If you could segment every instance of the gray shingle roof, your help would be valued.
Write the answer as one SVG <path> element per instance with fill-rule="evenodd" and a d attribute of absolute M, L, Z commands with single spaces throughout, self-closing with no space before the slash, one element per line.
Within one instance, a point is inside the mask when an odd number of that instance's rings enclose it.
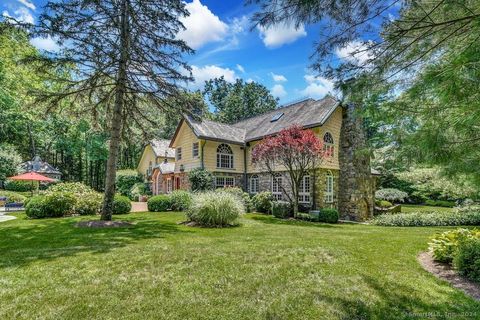
<path fill-rule="evenodd" d="M 169 147 L 170 144 L 170 140 L 159 139 L 155 139 L 150 141 L 150 145 L 151 145 L 154 152 L 157 157 L 165 157 L 165 153 L 167 150 L 167 157 L 174 158 L 175 156 L 175 149 Z"/>
<path fill-rule="evenodd" d="M 330 96 L 327 96 L 320 100 L 308 99 L 281 107 L 263 114 L 243 120 L 234 124 L 230 125 L 208 120 L 198 121 L 186 115 L 185 119 L 192 129 L 198 138 L 214 140 L 240 144 L 247 142 L 261 139 L 266 136 L 277 133 L 282 130 L 289 127 L 294 124 L 300 125 L 306 128 L 323 125 L 339 104 L 339 101 Z M 273 117 L 282 114 L 277 121 L 271 121 Z"/>
<path fill-rule="evenodd" d="M 39 161 L 35 162 L 36 161 L 27 161 L 20 164 L 20 171 L 23 172 L 27 172 L 34 171 L 41 174 L 53 174 L 60 175 L 62 174 L 59 170 L 48 163 L 43 161 L 40 158 Z"/>
<path fill-rule="evenodd" d="M 171 173 L 173 173 L 175 168 L 175 163 L 167 163 L 163 162 L 159 164 L 154 166 L 153 169 L 158 168 L 162 174 Z"/>

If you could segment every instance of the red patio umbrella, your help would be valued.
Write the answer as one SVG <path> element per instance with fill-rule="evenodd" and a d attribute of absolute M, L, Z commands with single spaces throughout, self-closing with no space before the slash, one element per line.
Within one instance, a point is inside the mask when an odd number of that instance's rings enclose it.
<path fill-rule="evenodd" d="M 44 176 L 32 171 L 8 178 L 6 179 L 15 180 L 32 181 L 32 187 L 33 187 L 33 183 L 34 181 L 43 182 L 54 182 L 57 180 Z M 33 188 L 32 189 L 32 196 L 33 194 Z M 37 184 L 37 188 L 38 190 L 38 186 Z"/>

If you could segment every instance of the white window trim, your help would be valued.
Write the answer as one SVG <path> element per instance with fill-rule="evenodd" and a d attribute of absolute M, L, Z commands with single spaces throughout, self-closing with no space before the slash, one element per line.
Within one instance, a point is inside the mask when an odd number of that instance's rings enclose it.
<path fill-rule="evenodd" d="M 230 187 L 234 187 L 235 185 L 235 177 L 229 176 L 215 176 L 215 188 L 221 188 Z M 220 179 L 224 179 L 223 184 L 219 184 L 216 182 Z M 232 179 L 232 184 L 227 184 L 227 179 Z"/>
<path fill-rule="evenodd" d="M 234 157 L 232 148 L 227 144 L 221 144 L 217 147 L 216 160 L 216 168 L 219 169 L 234 169 Z M 231 152 L 232 153 L 226 153 L 218 152 L 218 149 L 223 145 L 224 145 L 228 147 Z M 227 158 L 228 159 L 229 165 L 230 166 L 222 166 L 222 160 Z M 222 156 L 226 158 L 224 158 L 222 159 Z"/>
<path fill-rule="evenodd" d="M 181 147 L 177 147 L 176 152 L 176 158 L 177 162 L 178 160 L 182 160 L 182 149 Z"/>
<path fill-rule="evenodd" d="M 334 179 L 333 175 L 331 171 L 328 171 L 326 177 L 325 183 L 326 183 L 325 199 L 325 203 L 333 203 L 334 189 Z"/>
<path fill-rule="evenodd" d="M 250 177 L 249 190 L 251 194 L 257 194 L 259 191 L 259 179 L 258 175 L 255 174 Z"/>
<path fill-rule="evenodd" d="M 283 200 L 283 194 L 281 186 L 282 186 L 283 182 L 283 177 L 279 174 L 276 175 L 271 177 L 271 191 L 274 199 L 277 200 Z M 274 181 L 277 181 L 276 186 L 276 192 L 274 189 L 275 186 Z"/>
<path fill-rule="evenodd" d="M 310 204 L 311 202 L 311 179 L 310 175 L 305 175 L 302 179 L 299 192 L 299 203 L 306 204 Z M 305 187 L 307 187 L 306 180 L 308 180 L 308 189 Z"/>
<path fill-rule="evenodd" d="M 199 157 L 199 142 L 195 142 L 193 143 L 192 144 L 192 158 L 196 159 L 197 158 Z M 197 155 L 194 154 L 195 152 L 194 153 L 195 149 L 197 151 Z M 196 145 L 196 149 L 195 147 Z"/>
<path fill-rule="evenodd" d="M 167 193 L 171 193 L 173 189 L 173 179 L 171 178 L 167 178 Z"/>

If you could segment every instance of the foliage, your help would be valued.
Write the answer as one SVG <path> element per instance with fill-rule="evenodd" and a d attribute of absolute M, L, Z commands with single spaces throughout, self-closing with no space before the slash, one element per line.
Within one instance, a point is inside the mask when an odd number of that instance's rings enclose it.
<path fill-rule="evenodd" d="M 480 225 L 480 211 L 473 211 L 457 212 L 459 211 L 449 212 L 445 211 L 439 212 L 416 212 L 392 214 L 386 214 L 377 216 L 369 222 L 374 225 L 391 226 L 451 226 L 474 225 Z"/>
<path fill-rule="evenodd" d="M 339 219 L 339 214 L 337 210 L 335 209 L 328 208 L 324 208 L 320 210 L 318 220 L 319 222 L 332 223 L 337 223 Z"/>
<path fill-rule="evenodd" d="M 287 181 L 292 192 L 291 197 L 284 191 L 292 205 L 294 217 L 298 212 L 300 186 L 305 175 L 314 168 L 322 161 L 324 157 L 329 156 L 323 149 L 323 140 L 319 139 L 312 130 L 304 130 L 300 125 L 293 125 L 290 127 L 282 130 L 276 135 L 265 138 L 252 149 L 252 163 L 265 169 L 273 178 L 277 173 L 276 168 L 279 166 L 285 167 L 289 178 Z M 285 187 L 280 186 L 282 190 Z"/>
<path fill-rule="evenodd" d="M 254 206 L 257 212 L 264 213 L 271 213 L 271 212 L 273 197 L 272 193 L 267 191 L 266 191 L 255 194 L 252 198 L 253 206 Z"/>
<path fill-rule="evenodd" d="M 148 192 L 148 190 L 146 184 L 142 182 L 136 182 L 132 187 L 129 192 L 129 196 L 132 201 L 139 201 L 140 196 L 146 195 Z"/>
<path fill-rule="evenodd" d="M 45 193 L 45 195 L 60 193 L 69 193 L 73 195 L 75 199 L 74 205 L 72 209 L 72 213 L 76 214 L 85 215 L 92 215 L 96 214 L 100 211 L 101 207 L 102 199 L 102 195 L 91 188 L 79 182 L 72 183 L 66 182 L 68 183 L 60 183 L 50 186 Z"/>
<path fill-rule="evenodd" d="M 115 214 L 127 214 L 131 212 L 131 208 L 132 208 L 130 199 L 128 197 L 116 194 L 114 198 L 113 204 L 113 208 L 112 213 Z"/>
<path fill-rule="evenodd" d="M 151 197 L 147 202 L 148 210 L 152 212 L 163 212 L 168 210 L 171 209 L 171 198 L 167 195 L 158 195 Z"/>
<path fill-rule="evenodd" d="M 234 123 L 244 119 L 258 115 L 277 108 L 278 104 L 278 99 L 272 96 L 269 90 L 263 85 L 256 82 L 245 82 L 240 77 L 233 83 L 227 82 L 223 76 L 219 78 L 211 79 L 205 82 L 205 86 L 202 92 L 206 100 L 208 100 L 214 109 L 213 119 L 225 123 Z"/>
<path fill-rule="evenodd" d="M 47 217 L 47 212 L 45 209 L 45 197 L 41 196 L 34 196 L 29 200 L 27 205 L 26 206 L 26 215 L 31 218 L 43 218 Z"/>
<path fill-rule="evenodd" d="M 390 202 L 385 200 L 375 200 L 375 205 L 381 208 L 388 208 L 393 206 L 394 205 Z"/>
<path fill-rule="evenodd" d="M 440 234 L 434 236 L 429 244 L 429 249 L 432 253 L 435 260 L 443 262 L 452 262 L 452 261 L 461 242 L 465 241 L 467 239 L 476 238 L 480 238 L 480 230 L 476 229 L 469 229 L 459 228 L 459 229 L 447 231 Z"/>
<path fill-rule="evenodd" d="M 55 192 L 49 192 L 48 194 L 32 197 L 28 202 L 26 206 L 26 213 L 28 217 L 35 218 L 60 217 L 74 213 L 75 203 L 76 205 L 76 199 L 74 193 L 68 192 L 57 191 Z"/>
<path fill-rule="evenodd" d="M 454 201 L 436 200 L 431 200 L 429 199 L 425 201 L 425 204 L 431 206 L 435 206 L 452 208 L 455 207 L 456 203 Z"/>
<path fill-rule="evenodd" d="M 292 212 L 292 207 L 290 202 L 284 201 L 272 201 L 271 206 L 272 215 L 278 218 L 282 218 L 282 219 L 290 217 Z"/>
<path fill-rule="evenodd" d="M 459 273 L 476 282 L 480 282 L 480 240 L 479 236 L 474 238 L 467 239 L 459 243 L 458 248 L 453 260 L 453 264 Z"/>
<path fill-rule="evenodd" d="M 28 181 L 14 180 L 7 180 L 4 185 L 5 189 L 11 191 L 24 192 L 34 190 L 35 186 L 31 184 L 33 183 Z"/>
<path fill-rule="evenodd" d="M 225 192 L 230 193 L 237 197 L 237 198 L 243 202 L 245 209 L 246 212 L 251 212 L 253 209 L 253 205 L 252 200 L 249 194 L 243 191 L 241 188 L 237 187 L 224 187 L 226 188 L 222 188 L 216 189 L 216 192 Z"/>
<path fill-rule="evenodd" d="M 213 174 L 204 169 L 200 168 L 195 168 L 189 172 L 188 175 L 189 183 L 190 181 L 191 190 L 195 192 L 197 191 L 201 191 L 212 190 L 214 187 L 214 178 Z"/>
<path fill-rule="evenodd" d="M 10 191 L 0 190 L 0 197 L 6 197 L 7 199 L 7 203 L 24 203 L 26 199 L 27 198 L 23 195 L 15 192 Z"/>
<path fill-rule="evenodd" d="M 17 172 L 18 167 L 22 160 L 19 154 L 13 146 L 5 144 L 0 144 L 0 183 L 4 181 L 8 177 L 15 175 Z M 19 190 L 11 190 L 14 191 L 21 191 Z"/>
<path fill-rule="evenodd" d="M 133 187 L 136 183 L 142 182 L 142 179 L 138 172 L 134 170 L 119 170 L 116 174 L 116 191 L 121 194 L 121 195 L 131 197 L 130 192 Z"/>
<path fill-rule="evenodd" d="M 202 226 L 211 227 L 224 227 L 234 225 L 238 223 L 238 219 L 245 211 L 242 201 L 232 194 L 225 192 L 205 192 L 205 193 L 194 194 L 192 206 L 187 210 L 186 215 L 189 220 Z"/>
<path fill-rule="evenodd" d="M 401 191 L 397 189 L 380 189 L 375 192 L 375 198 L 383 200 L 385 200 L 393 202 L 403 202 L 406 197 L 407 199 L 408 195 L 406 192 Z"/>
<path fill-rule="evenodd" d="M 172 210 L 177 211 L 186 211 L 192 204 L 193 199 L 192 194 L 186 191 L 182 190 L 175 190 L 168 196 L 170 201 L 169 203 Z M 164 211 L 166 210 L 162 210 L 160 211 Z"/>

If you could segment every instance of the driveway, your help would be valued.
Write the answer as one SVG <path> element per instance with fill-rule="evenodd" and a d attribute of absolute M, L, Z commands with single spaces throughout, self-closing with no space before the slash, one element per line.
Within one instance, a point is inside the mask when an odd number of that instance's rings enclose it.
<path fill-rule="evenodd" d="M 147 203 L 145 202 L 131 202 L 132 207 L 131 212 L 147 212 L 148 210 Z"/>

